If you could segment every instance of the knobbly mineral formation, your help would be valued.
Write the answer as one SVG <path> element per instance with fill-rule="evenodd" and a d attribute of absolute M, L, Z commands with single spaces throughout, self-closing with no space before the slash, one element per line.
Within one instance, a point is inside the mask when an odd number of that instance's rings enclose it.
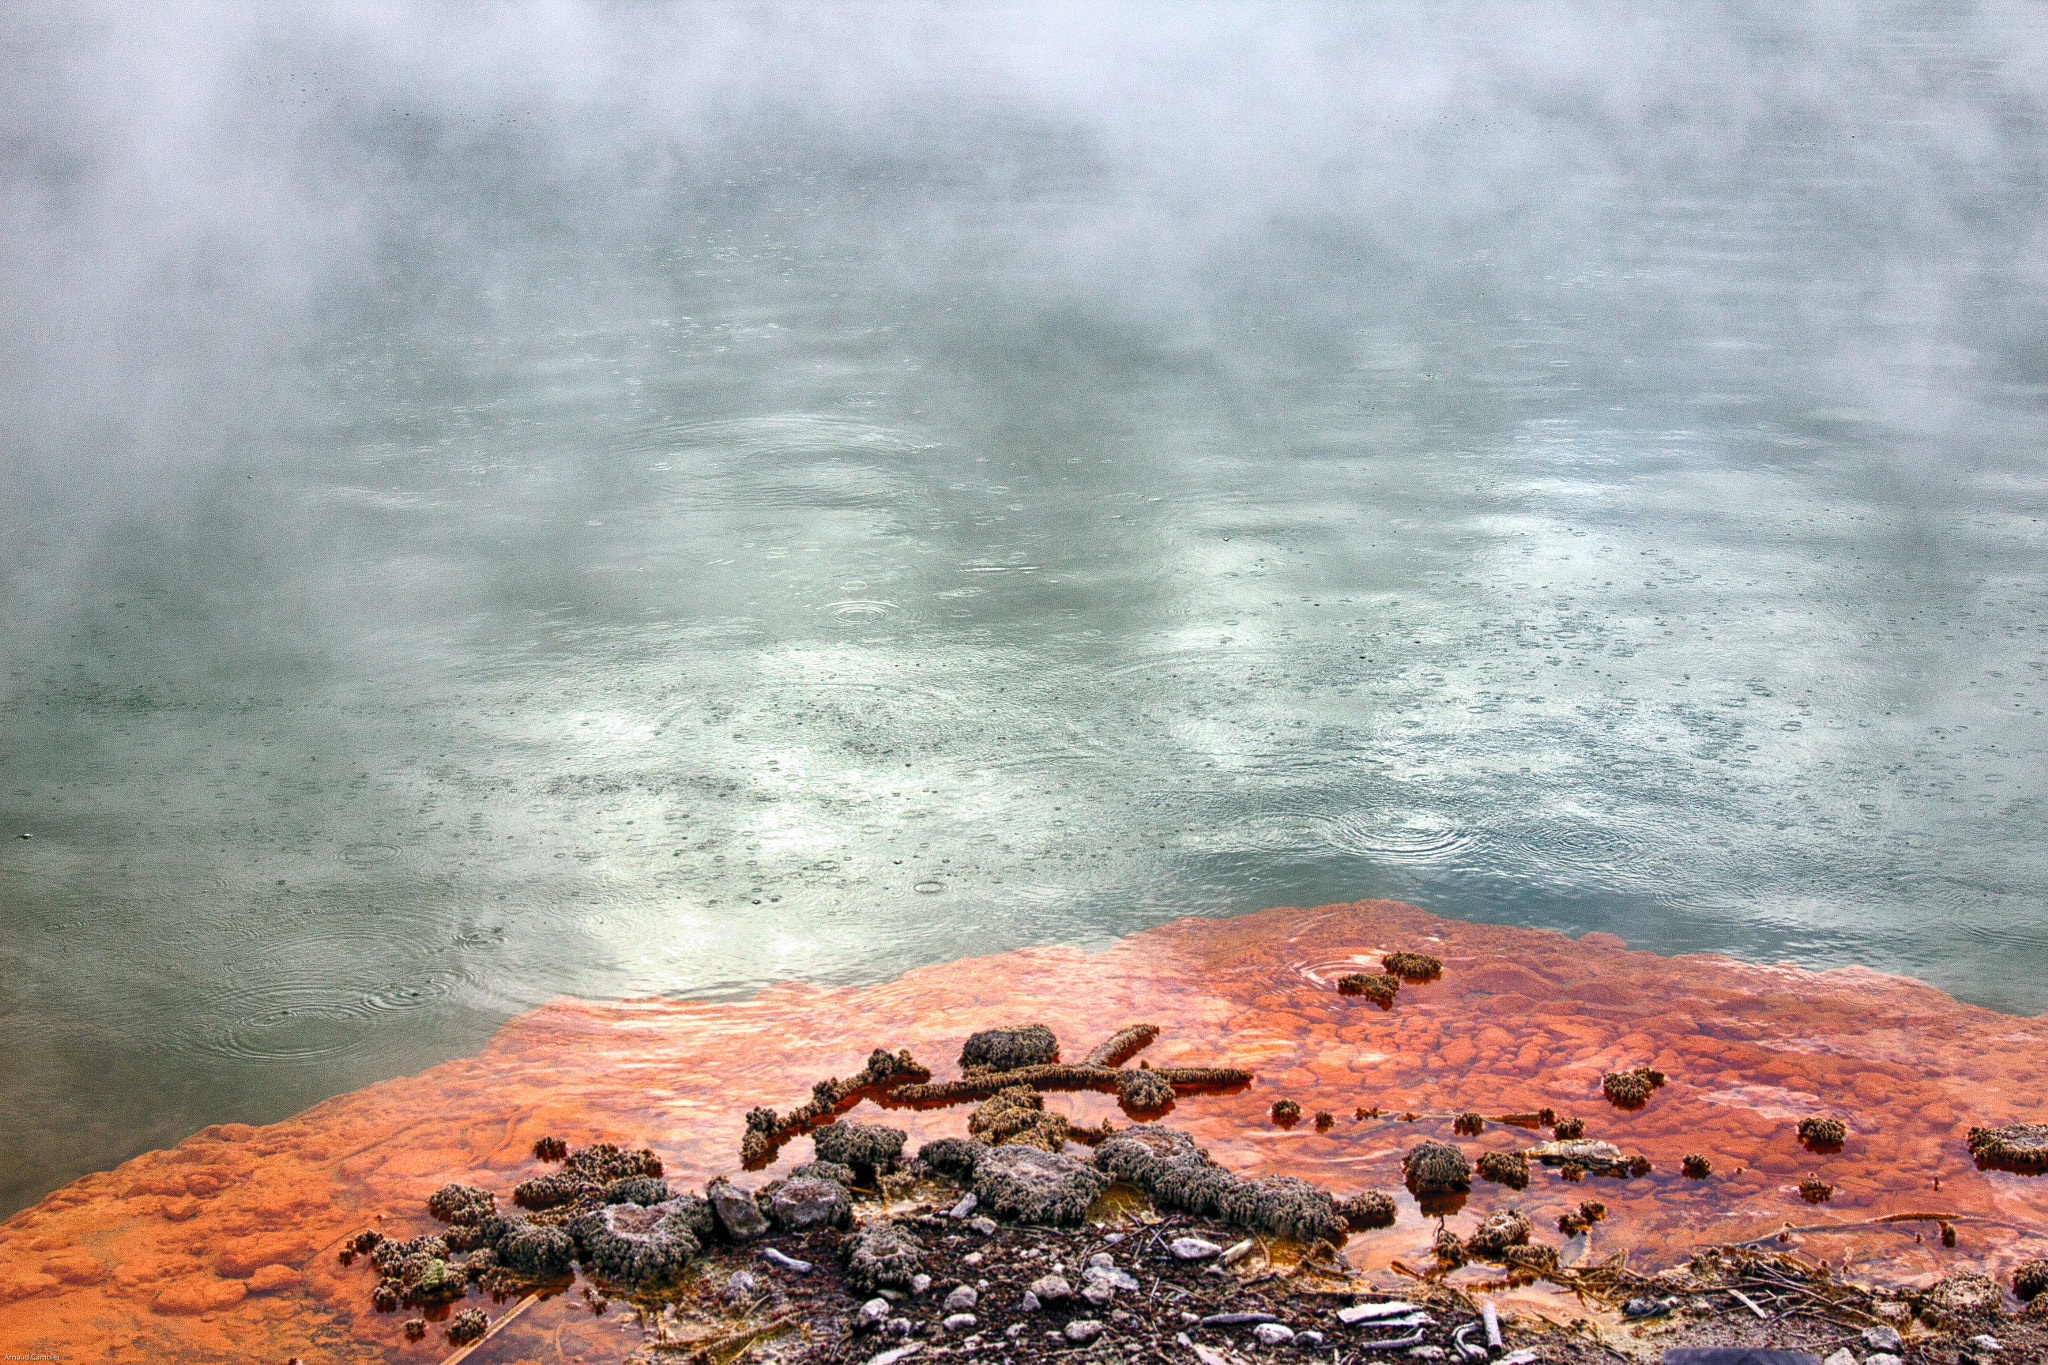
<path fill-rule="evenodd" d="M 1417 1194 L 1442 1193 L 1469 1188 L 1472 1167 L 1466 1157 L 1457 1147 L 1434 1141 L 1426 1141 L 1406 1152 L 1403 1161 L 1404 1178 L 1411 1191 Z"/>
<path fill-rule="evenodd" d="M 1841 1119 L 1833 1117 L 1807 1117 L 1800 1120 L 1797 1130 L 1798 1140 L 1810 1149 L 1838 1149 L 1846 1139 L 1848 1132 L 1847 1126 Z"/>
<path fill-rule="evenodd" d="M 1441 959 L 1429 955 L 1406 951 L 1397 951 L 1385 955 L 1382 960 L 1383 970 L 1388 974 L 1413 982 L 1427 982 L 1441 976 L 1443 968 Z"/>
<path fill-rule="evenodd" d="M 885 1223 L 871 1227 L 845 1239 L 841 1244 L 841 1254 L 845 1261 L 847 1282 L 860 1293 L 873 1294 L 882 1288 L 907 1289 L 919 1271 L 924 1249 L 918 1239 L 907 1230 L 894 1224 Z"/>
<path fill-rule="evenodd" d="M 1049 1027 L 1039 1022 L 1021 1025 L 1000 1027 L 975 1033 L 966 1040 L 958 1061 L 965 1075 L 1010 1071 L 1022 1067 L 1048 1064 L 1057 1060 L 1059 1053 L 1057 1038 Z"/>
<path fill-rule="evenodd" d="M 1355 973 L 1342 976 L 1338 981 L 1339 994 L 1362 996 L 1384 1007 L 1390 1007 L 1396 998 L 1401 985 L 1401 978 L 1393 974 L 1377 975 Z"/>
<path fill-rule="evenodd" d="M 1486 1259 L 1499 1259 L 1507 1247 L 1527 1244 L 1533 1230 L 1529 1219 L 1517 1210 L 1500 1210 L 1486 1216 L 1465 1242 L 1468 1253 Z"/>
<path fill-rule="evenodd" d="M 2048 1124 L 2014 1124 L 1994 1129 L 1973 1127 L 1969 1130 L 1968 1145 L 1980 1168 L 1996 1168 L 2023 1174 L 2038 1174 L 2048 1171 Z"/>
<path fill-rule="evenodd" d="M 1337 1207 L 1350 1229 L 1367 1230 L 1393 1226 L 1397 1216 L 1397 1204 L 1390 1195 L 1379 1191 L 1369 1191 L 1343 1201 Z"/>
<path fill-rule="evenodd" d="M 1663 1072 L 1647 1066 L 1640 1066 L 1628 1071 L 1607 1073 L 1602 1078 L 1603 1093 L 1610 1102 L 1620 1109 L 1638 1109 L 1644 1106 L 1655 1089 L 1662 1086 L 1667 1078 Z"/>
<path fill-rule="evenodd" d="M 817 1159 L 852 1168 L 857 1178 L 872 1180 L 879 1174 L 894 1168 L 908 1135 L 903 1130 L 887 1126 L 858 1123 L 837 1122 L 815 1130 L 813 1140 Z"/>
<path fill-rule="evenodd" d="M 1529 1183 L 1530 1171 L 1527 1156 L 1520 1152 L 1485 1152 L 1478 1158 L 1477 1171 L 1482 1178 L 1518 1190 L 1525 1189 Z"/>
<path fill-rule="evenodd" d="M 603 1278 L 629 1287 L 669 1277 L 681 1272 L 702 1248 L 699 1234 L 709 1237 L 711 1219 L 703 1201 L 676 1201 L 650 1206 L 627 1203 L 609 1205 L 578 1218 L 572 1228 L 586 1268 Z"/>
<path fill-rule="evenodd" d="M 972 1189 L 989 1215 L 1021 1222 L 1060 1225 L 1079 1225 L 1089 1206 L 1108 1184 L 1110 1179 L 1091 1165 L 1064 1154 L 1032 1147 L 991 1147 L 976 1160 Z"/>
<path fill-rule="evenodd" d="M 1703 1180 L 1712 1174 L 1713 1163 L 1706 1155 L 1698 1153 L 1688 1153 L 1682 1159 L 1682 1170 L 1684 1175 L 1695 1180 Z"/>

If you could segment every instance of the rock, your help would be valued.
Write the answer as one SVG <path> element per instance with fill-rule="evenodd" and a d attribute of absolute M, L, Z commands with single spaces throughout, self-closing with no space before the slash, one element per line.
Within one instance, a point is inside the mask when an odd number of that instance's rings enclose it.
<path fill-rule="evenodd" d="M 1878 1352 L 1866 1357 L 1865 1365 L 1903 1365 L 1902 1358 L 1892 1353 Z"/>
<path fill-rule="evenodd" d="M 1090 1319 L 1078 1319 L 1068 1323 L 1064 1329 L 1063 1335 L 1070 1343 L 1083 1344 L 1093 1341 L 1102 1334 L 1105 1329 L 1103 1322 Z"/>
<path fill-rule="evenodd" d="M 1220 1255 L 1223 1248 L 1212 1242 L 1202 1238 L 1189 1236 L 1174 1239 L 1169 1244 L 1169 1250 L 1178 1259 L 1189 1261 L 1206 1259 Z"/>
<path fill-rule="evenodd" d="M 987 1149 L 979 1158 L 974 1169 L 974 1191 L 983 1206 L 996 1216 L 1026 1223 L 1078 1226 L 1083 1221 L 1088 1208 L 1109 1184 L 1109 1177 L 1094 1166 L 1064 1154 L 1026 1146 L 1005 1146 Z"/>
<path fill-rule="evenodd" d="M 912 1275 L 909 1287 L 913 1296 L 922 1295 L 929 1289 L 933 1279 L 927 1274 L 919 1273 Z"/>
<path fill-rule="evenodd" d="M 1207 1315 L 1198 1320 L 1201 1326 L 1208 1327 L 1245 1326 L 1273 1322 L 1277 1320 L 1273 1313 L 1260 1311 L 1240 1311 L 1238 1312 L 1221 1312 Z"/>
<path fill-rule="evenodd" d="M 768 1221 L 750 1192 L 719 1178 L 707 1186 L 706 1197 L 720 1230 L 730 1239 L 739 1242 L 749 1241 L 767 1234 L 770 1229 Z"/>
<path fill-rule="evenodd" d="M 1028 1313 L 1035 1313 L 1041 1310 L 1043 1303 L 1034 1292 L 1027 1289 L 1022 1297 L 1021 1304 L 1022 1311 Z"/>
<path fill-rule="evenodd" d="M 762 1249 L 761 1255 L 764 1259 L 784 1269 L 797 1274 L 808 1274 L 813 1267 L 810 1262 L 789 1256 L 777 1249 L 771 1247 Z"/>
<path fill-rule="evenodd" d="M 947 1294 L 943 1306 L 948 1313 L 969 1312 L 978 1306 L 978 1291 L 974 1285 L 961 1284 Z"/>
<path fill-rule="evenodd" d="M 2002 1292 L 1995 1282 L 1978 1272 L 1964 1271 L 1944 1277 L 1926 1291 L 1925 1297 L 1928 1304 L 1949 1318 L 1966 1318 L 1997 1311 L 2003 1303 Z"/>
<path fill-rule="evenodd" d="M 1410 1349 L 1406 1354 L 1411 1358 L 1426 1360 L 1442 1360 L 1447 1358 L 1447 1353 L 1444 1348 L 1432 1345 L 1422 1345 Z"/>
<path fill-rule="evenodd" d="M 1844 1347 L 1827 1357 L 1822 1365 L 1857 1365 L 1856 1357 L 1848 1348 Z"/>
<path fill-rule="evenodd" d="M 1129 1273 L 1113 1265 L 1090 1264 L 1083 1272 L 1084 1279 L 1090 1281 L 1100 1281 L 1108 1283 L 1117 1289 L 1129 1292 L 1140 1289 L 1140 1282 Z"/>
<path fill-rule="evenodd" d="M 846 1187 L 836 1181 L 806 1177 L 788 1180 L 776 1189 L 770 1201 L 769 1216 L 778 1227 L 787 1232 L 803 1232 L 821 1228 L 844 1228 L 852 1222 L 852 1208 Z"/>
<path fill-rule="evenodd" d="M 911 1335 L 915 1328 L 913 1322 L 906 1317 L 897 1317 L 889 1320 L 883 1328 L 885 1335 L 896 1338 L 905 1338 Z"/>
<path fill-rule="evenodd" d="M 890 1306 L 887 1300 L 877 1297 L 866 1301 L 858 1311 L 856 1318 L 856 1326 L 865 1330 L 876 1330 L 889 1318 Z"/>
<path fill-rule="evenodd" d="M 734 1272 L 729 1278 L 725 1288 L 725 1295 L 730 1299 L 742 1298 L 755 1291 L 758 1283 L 752 1274 L 744 1270 Z"/>
<path fill-rule="evenodd" d="M 1058 1303 L 1073 1298 L 1074 1291 L 1070 1283 L 1062 1276 L 1055 1274 L 1047 1274 L 1033 1281 L 1026 1289 L 1027 1295 L 1035 1296 L 1040 1303 Z"/>
<path fill-rule="evenodd" d="M 852 1168 L 839 1163 L 819 1160 L 814 1160 L 797 1166 L 791 1173 L 791 1178 L 810 1178 L 830 1180 L 849 1187 L 855 1183 L 856 1177 Z"/>
<path fill-rule="evenodd" d="M 970 1192 L 962 1197 L 948 1212 L 947 1217 L 956 1220 L 963 1220 L 969 1217 L 974 1211 L 978 1204 L 978 1197 Z"/>
<path fill-rule="evenodd" d="M 1888 1325 L 1881 1325 L 1864 1329 L 1862 1335 L 1868 1345 L 1874 1349 L 1884 1351 L 1896 1352 L 1903 1348 L 1902 1336 L 1897 1329 Z"/>
<path fill-rule="evenodd" d="M 1999 1339 L 1988 1334 L 1979 1334 L 1970 1338 L 1969 1343 L 1973 1348 L 1993 1353 L 1997 1353 L 2003 1349 L 2002 1344 Z"/>
<path fill-rule="evenodd" d="M 923 1349 L 922 1343 L 912 1342 L 905 1345 L 881 1352 L 870 1358 L 866 1365 L 893 1365 L 918 1353 Z M 898 1320 L 904 1323 L 904 1332 L 892 1335 L 907 1335 L 910 1328 L 908 1320 Z"/>
<path fill-rule="evenodd" d="M 978 1320 L 973 1313 L 963 1311 L 950 1314 L 943 1319 L 941 1325 L 944 1330 L 950 1332 L 957 1331 L 974 1326 Z"/>
<path fill-rule="evenodd" d="M 999 1225 L 992 1219 L 985 1217 L 976 1217 L 968 1220 L 967 1225 L 971 1230 L 982 1236 L 993 1236 L 997 1231 Z"/>
<path fill-rule="evenodd" d="M 1081 1292 L 1083 1298 L 1097 1308 L 1106 1308 L 1113 1299 L 1115 1294 L 1115 1285 L 1100 1279 L 1091 1279 L 1084 1286 Z"/>
<path fill-rule="evenodd" d="M 1294 1340 L 1295 1336 L 1293 1329 L 1277 1322 L 1260 1323 L 1252 1329 L 1254 1337 L 1263 1344 L 1269 1346 L 1278 1346 Z"/>
<path fill-rule="evenodd" d="M 1325 1340 L 1323 1332 L 1313 1330 L 1304 1330 L 1296 1333 L 1295 1341 L 1298 1345 L 1311 1348 L 1321 1346 Z"/>

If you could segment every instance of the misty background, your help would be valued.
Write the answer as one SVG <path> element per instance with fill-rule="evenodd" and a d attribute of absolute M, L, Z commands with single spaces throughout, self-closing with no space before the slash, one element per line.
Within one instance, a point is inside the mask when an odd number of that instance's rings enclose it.
<path fill-rule="evenodd" d="M 14 8 L 0 20 L 0 1010 L 0 1212 L 212 1121 L 273 1121 L 329 1094 L 475 1049 L 502 1020 L 555 994 L 742 996 L 775 979 L 874 982 L 917 964 L 1045 941 L 1095 944 L 1167 918 L 1385 895 L 1453 916 L 1619 934 L 1638 947 L 1899 971 L 2008 1012 L 2048 1011 L 2043 824 L 2048 25 L 2039 7 L 1287 6 Z"/>

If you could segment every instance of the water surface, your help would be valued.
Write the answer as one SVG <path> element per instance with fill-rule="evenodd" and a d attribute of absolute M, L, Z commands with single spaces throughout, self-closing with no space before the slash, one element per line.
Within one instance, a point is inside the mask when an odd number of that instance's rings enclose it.
<path fill-rule="evenodd" d="M 2036 10 L 1890 11 L 1803 23 L 1726 10 L 1400 13 L 1293 7 L 1205 12 L 585 12 L 20 19 L 6 41 L 0 496 L 0 1002 L 14 1059 L 0 1078 L 0 1210 L 212 1121 L 272 1121 L 324 1096 L 477 1048 L 502 1019 L 555 995 L 741 997 L 776 979 L 872 983 L 914 965 L 1039 942 L 1093 945 L 1174 916 L 1390 895 L 1463 919 L 1618 933 L 1638 947 L 1900 971 L 2001 1010 L 2048 1011 L 2044 801 L 2044 33 Z"/>

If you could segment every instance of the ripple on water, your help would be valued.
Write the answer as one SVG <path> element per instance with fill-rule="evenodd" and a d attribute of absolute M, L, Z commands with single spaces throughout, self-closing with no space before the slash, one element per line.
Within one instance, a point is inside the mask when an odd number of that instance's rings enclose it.
<path fill-rule="evenodd" d="M 399 856 L 399 849 L 389 844 L 361 842 L 345 845 L 341 852 L 341 857 L 344 862 L 354 865 L 375 865 L 396 860 Z"/>
<path fill-rule="evenodd" d="M 1426 809 L 1398 808 L 1311 815 L 1325 843 L 1342 852 L 1371 857 L 1430 862 L 1452 859 L 1475 841 L 1473 832 L 1451 818 Z"/>
<path fill-rule="evenodd" d="M 290 959 L 274 956 L 240 966 L 228 986 L 213 996 L 210 1023 L 187 1042 L 190 1049 L 204 1055 L 244 1060 L 289 1062 L 331 1058 L 372 1050 L 382 1021 L 432 1006 L 459 991 L 468 979 L 459 965 L 424 961 L 372 940 L 298 944 Z M 380 958 L 394 970 L 378 971 Z"/>

